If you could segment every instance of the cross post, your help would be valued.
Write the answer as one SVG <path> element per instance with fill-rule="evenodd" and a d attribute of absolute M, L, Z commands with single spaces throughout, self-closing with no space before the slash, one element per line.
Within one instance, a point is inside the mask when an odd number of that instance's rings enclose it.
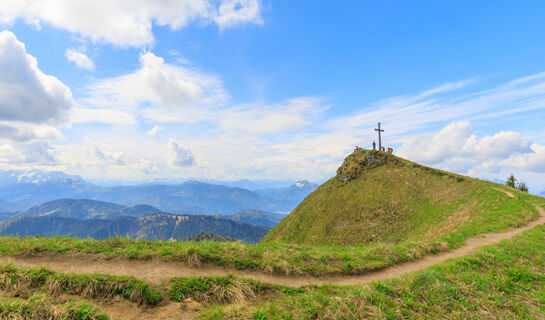
<path fill-rule="evenodd" d="M 378 122 L 378 129 L 373 129 L 376 131 L 378 131 L 379 143 L 379 150 L 382 151 L 381 136 L 381 132 L 384 132 L 384 130 L 381 130 L 380 126 L 380 122 Z"/>

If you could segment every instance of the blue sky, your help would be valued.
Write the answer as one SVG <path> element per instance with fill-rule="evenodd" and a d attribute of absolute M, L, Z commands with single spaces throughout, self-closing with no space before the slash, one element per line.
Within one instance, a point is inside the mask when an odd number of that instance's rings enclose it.
<path fill-rule="evenodd" d="M 386 131 L 383 140 L 401 156 L 433 166 L 487 179 L 503 179 L 511 172 L 528 183 L 533 193 L 545 189 L 545 22 L 543 1 L 259 1 L 255 0 L 131 1 L 23 1 L 3 0 L 0 13 L 0 91 L 0 168 L 62 170 L 94 181 L 139 182 L 195 178 L 226 180 L 243 179 L 311 180 L 320 182 L 334 174 L 337 167 L 356 144 L 368 147 L 375 137 L 372 128 L 381 120 Z"/>

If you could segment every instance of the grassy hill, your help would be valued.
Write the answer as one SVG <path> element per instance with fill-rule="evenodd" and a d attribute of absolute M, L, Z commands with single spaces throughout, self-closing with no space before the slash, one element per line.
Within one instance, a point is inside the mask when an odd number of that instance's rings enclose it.
<path fill-rule="evenodd" d="M 496 189 L 499 185 L 423 166 L 383 152 L 366 150 L 358 150 L 347 157 L 335 176 L 325 183 L 312 193 L 287 217 L 264 238 L 263 242 L 280 242 L 298 244 L 321 245 L 359 246 L 374 243 L 386 243 L 395 244 L 413 241 L 427 241 L 444 236 L 465 238 L 469 235 L 500 229 L 512 224 L 518 219 L 535 215 L 531 202 L 542 202 L 541 198 L 520 194 L 516 195 L 530 201 L 520 201 L 507 197 Z"/>

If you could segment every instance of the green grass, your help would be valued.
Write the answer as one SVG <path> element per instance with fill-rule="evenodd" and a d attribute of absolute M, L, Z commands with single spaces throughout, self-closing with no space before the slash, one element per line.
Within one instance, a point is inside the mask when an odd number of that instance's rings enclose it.
<path fill-rule="evenodd" d="M 227 304 L 235 304 L 246 303 L 267 297 L 271 297 L 281 293 L 299 292 L 299 290 L 281 286 L 265 284 L 255 280 L 238 278 L 232 275 L 207 277 L 176 277 L 167 282 L 160 285 L 153 285 L 130 276 L 115 276 L 103 274 L 75 274 L 55 272 L 44 267 L 38 268 L 19 268 L 9 265 L 0 265 L 0 292 L 16 297 L 28 297 L 38 292 L 54 298 L 64 295 L 76 296 L 87 299 L 109 299 L 119 296 L 137 304 L 152 307 L 168 301 L 182 302 L 188 298 L 201 303 Z"/>
<path fill-rule="evenodd" d="M 155 287 L 132 278 L 101 275 L 78 275 L 57 273 L 44 268 L 15 268 L 9 265 L 0 267 L 0 292 L 20 298 L 0 298 L 0 318 L 17 315 L 24 319 L 42 318 L 36 315 L 47 315 L 54 319 L 108 319 L 105 315 L 86 301 L 77 300 L 64 304 L 55 303 L 55 299 L 60 292 L 84 298 L 102 300 L 116 295 L 154 307 L 142 298 L 132 300 L 129 290 L 141 298 L 145 296 L 137 288 L 147 287 L 161 297 L 160 301 L 183 301 L 188 298 L 205 304 L 201 319 L 360 319 L 364 318 L 397 319 L 441 318 L 448 319 L 545 318 L 545 230 L 545 226 L 539 226 L 510 240 L 506 240 L 496 245 L 483 248 L 476 253 L 440 264 L 426 270 L 391 280 L 371 283 L 367 285 L 342 287 L 332 286 L 310 286 L 298 289 L 268 285 L 253 280 L 241 279 L 232 276 L 216 277 L 176 278 L 167 283 Z M 87 291 L 80 289 L 84 286 L 92 288 Z"/>
<path fill-rule="evenodd" d="M 122 276 L 115 276 L 99 274 L 67 274 L 54 272 L 46 268 L 16 268 L 11 265 L 2 265 L 0 268 L 0 290 L 3 292 L 10 292 L 16 296 L 27 296 L 33 292 L 42 291 L 47 293 L 53 297 L 57 297 L 63 294 L 67 294 L 79 296 L 89 299 L 102 298 L 110 298 L 116 296 L 121 296 L 132 302 L 141 304 L 154 305 L 160 303 L 163 299 L 163 295 L 160 289 L 153 287 L 149 283 L 135 279 L 134 277 Z"/>
<path fill-rule="evenodd" d="M 466 224 L 445 234 L 429 238 L 403 241 L 397 244 L 385 242 L 370 243 L 363 246 L 317 246 L 275 243 L 245 244 L 238 242 L 216 242 L 210 241 L 196 242 L 135 240 L 124 238 L 113 238 L 105 240 L 81 239 L 66 237 L 20 237 L 14 236 L 0 237 L 0 255 L 33 255 L 41 253 L 56 254 L 98 254 L 107 259 L 115 257 L 125 257 L 131 259 L 148 259 L 152 257 L 158 257 L 167 261 L 180 262 L 197 267 L 203 264 L 209 264 L 242 270 L 253 270 L 273 274 L 297 275 L 302 274 L 322 275 L 327 274 L 359 274 L 379 269 L 398 263 L 417 259 L 427 254 L 463 246 L 465 239 L 482 233 L 505 230 L 522 225 L 537 215 L 534 204 L 541 204 L 542 198 L 535 197 L 522 193 L 517 193 L 518 200 L 508 198 L 499 191 L 491 189 L 489 193 L 491 204 L 486 202 L 481 205 L 485 211 L 482 215 L 472 220 L 472 224 Z"/>
<path fill-rule="evenodd" d="M 326 286 L 318 287 L 308 287 L 305 292 L 287 296 L 281 296 L 270 301 L 231 308 L 216 306 L 201 315 L 202 319 L 365 319 L 420 319 L 427 318 L 458 319 L 541 319 L 545 318 L 545 226 L 539 226 L 510 240 L 505 240 L 496 245 L 483 248 L 476 253 L 437 265 L 426 270 L 391 280 L 371 283 L 363 286 L 343 287 Z"/>
<path fill-rule="evenodd" d="M 65 320 L 107 320 L 110 318 L 97 308 L 84 300 L 75 301 L 71 301 L 62 305 L 57 304 L 53 299 L 41 293 L 36 293 L 31 295 L 28 299 L 14 298 L 0 300 L 0 318 L 5 319 L 34 319 Z"/>
<path fill-rule="evenodd" d="M 422 243 L 432 240 L 447 240 L 448 244 L 457 243 L 470 236 L 485 232 L 501 230 L 519 225 L 538 214 L 531 203 L 537 201 L 543 203 L 542 198 L 511 190 L 520 200 L 510 198 L 494 188 L 507 188 L 496 184 L 427 167 L 382 152 L 361 150 L 348 156 L 335 177 L 323 184 L 306 198 L 297 208 L 265 237 L 264 242 L 280 242 L 321 246 L 325 245 L 350 246 L 383 243 L 395 245 L 412 241 Z"/>

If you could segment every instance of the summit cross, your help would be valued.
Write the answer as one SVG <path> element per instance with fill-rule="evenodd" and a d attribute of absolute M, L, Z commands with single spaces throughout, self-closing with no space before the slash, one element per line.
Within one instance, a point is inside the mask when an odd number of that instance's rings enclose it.
<path fill-rule="evenodd" d="M 378 128 L 377 128 L 373 130 L 378 131 L 379 143 L 379 150 L 382 151 L 381 136 L 381 132 L 383 132 L 385 131 L 380 128 L 380 122 L 378 122 Z"/>

